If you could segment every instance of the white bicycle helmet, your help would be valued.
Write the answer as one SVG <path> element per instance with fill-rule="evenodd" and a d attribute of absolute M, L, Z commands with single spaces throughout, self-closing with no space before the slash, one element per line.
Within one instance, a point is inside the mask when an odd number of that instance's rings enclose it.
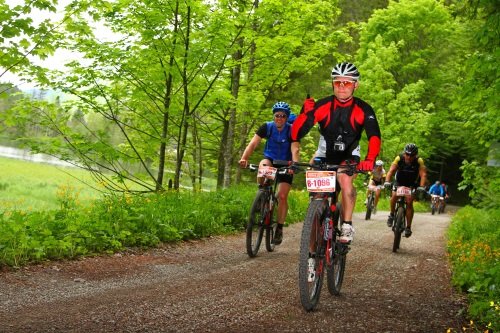
<path fill-rule="evenodd" d="M 342 63 L 336 65 L 332 70 L 331 76 L 333 80 L 336 76 L 339 76 L 349 77 L 356 81 L 358 81 L 360 76 L 360 74 L 358 70 L 354 64 L 346 62 L 342 62 Z"/>
<path fill-rule="evenodd" d="M 377 160 L 375 163 L 376 166 L 383 166 L 384 162 L 381 160 Z"/>

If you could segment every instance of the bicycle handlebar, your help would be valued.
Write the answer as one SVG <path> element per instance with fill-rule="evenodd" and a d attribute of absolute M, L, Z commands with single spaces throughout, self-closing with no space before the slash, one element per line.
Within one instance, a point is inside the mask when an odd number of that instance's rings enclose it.
<path fill-rule="evenodd" d="M 350 175 L 354 175 L 352 174 L 359 173 L 366 174 L 368 171 L 358 170 L 356 168 L 358 163 L 342 164 L 330 164 L 323 162 L 318 164 L 314 164 L 299 162 L 293 162 L 292 165 L 297 167 L 301 166 L 310 168 L 315 170 L 336 171 L 339 173 L 344 173 Z M 338 169 L 346 169 L 339 172 Z"/>
<path fill-rule="evenodd" d="M 278 166 L 276 163 L 274 166 L 272 165 L 263 165 L 266 166 L 271 166 L 275 167 L 278 169 L 277 172 L 279 174 L 287 174 L 288 172 L 291 168 L 290 166 Z M 258 171 L 259 167 L 259 165 L 257 164 L 248 164 L 247 168 L 251 171 Z"/>
<path fill-rule="evenodd" d="M 338 173 L 343 173 L 347 174 L 351 176 L 356 173 L 368 174 L 368 171 L 360 170 L 356 169 L 358 163 L 342 164 L 330 164 L 323 162 L 317 164 L 313 164 L 302 162 L 297 162 L 282 160 L 274 160 L 273 165 L 269 165 L 277 168 L 279 174 L 286 174 L 290 170 L 295 171 L 293 172 L 305 171 L 305 169 L 299 167 L 304 167 L 309 168 L 314 170 L 335 171 Z M 246 167 L 253 171 L 257 171 L 260 165 L 254 164 L 250 164 Z M 339 169 L 344 169 L 346 170 L 339 171 Z"/>

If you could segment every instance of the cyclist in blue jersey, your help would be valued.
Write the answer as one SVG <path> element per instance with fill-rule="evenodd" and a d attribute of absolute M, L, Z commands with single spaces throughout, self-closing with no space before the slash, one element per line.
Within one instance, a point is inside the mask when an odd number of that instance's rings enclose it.
<path fill-rule="evenodd" d="M 428 193 L 432 195 L 437 195 L 443 197 L 445 196 L 444 190 L 440 183 L 440 181 L 436 181 L 430 188 Z"/>
<path fill-rule="evenodd" d="M 259 167 L 266 165 L 273 166 L 273 161 L 278 160 L 291 161 L 292 157 L 291 152 L 291 140 L 290 136 L 291 124 L 288 122 L 291 112 L 290 106 L 284 102 L 277 102 L 272 108 L 274 120 L 261 125 L 245 149 L 239 161 L 239 165 L 243 168 L 247 167 L 249 158 L 260 143 L 263 138 L 267 140 L 264 150 L 264 158 L 259 162 Z M 278 245 L 281 244 L 283 236 L 283 226 L 285 222 L 288 208 L 288 197 L 293 179 L 293 175 L 288 174 L 284 175 L 277 175 L 278 187 L 277 197 L 279 202 L 278 209 L 278 226 L 274 238 L 274 244 Z M 258 183 L 262 185 L 263 179 L 257 178 Z"/>

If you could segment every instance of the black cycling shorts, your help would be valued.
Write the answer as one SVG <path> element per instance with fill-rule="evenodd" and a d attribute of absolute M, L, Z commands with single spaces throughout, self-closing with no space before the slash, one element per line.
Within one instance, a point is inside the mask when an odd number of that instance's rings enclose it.
<path fill-rule="evenodd" d="M 330 164 L 339 165 L 345 162 L 348 164 L 354 164 L 354 163 L 358 164 L 360 161 L 360 157 L 355 155 L 347 154 L 338 154 L 333 157 L 329 159 L 326 159 L 327 163 Z"/>
<path fill-rule="evenodd" d="M 291 185 L 293 181 L 293 174 L 281 174 L 277 173 L 276 178 L 277 181 L 287 183 Z M 270 160 L 274 167 L 274 160 L 268 157 L 264 157 Z"/>
<path fill-rule="evenodd" d="M 278 174 L 277 176 L 277 180 L 280 184 L 282 182 L 287 183 L 291 185 L 293 181 L 293 175 L 291 174 Z"/>

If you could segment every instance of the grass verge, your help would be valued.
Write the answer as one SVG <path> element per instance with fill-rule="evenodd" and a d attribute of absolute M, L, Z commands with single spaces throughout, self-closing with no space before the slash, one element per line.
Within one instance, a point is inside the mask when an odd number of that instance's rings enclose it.
<path fill-rule="evenodd" d="M 499 226 L 500 216 L 500 209 L 482 210 L 468 206 L 459 210 L 453 218 L 452 223 L 448 231 L 448 241 L 447 245 L 450 261 L 452 265 L 453 275 L 452 280 L 455 286 L 467 294 L 469 301 L 469 316 L 481 326 L 492 332 L 500 332 L 500 230 Z M 473 328 L 474 323 L 470 323 Z"/>

